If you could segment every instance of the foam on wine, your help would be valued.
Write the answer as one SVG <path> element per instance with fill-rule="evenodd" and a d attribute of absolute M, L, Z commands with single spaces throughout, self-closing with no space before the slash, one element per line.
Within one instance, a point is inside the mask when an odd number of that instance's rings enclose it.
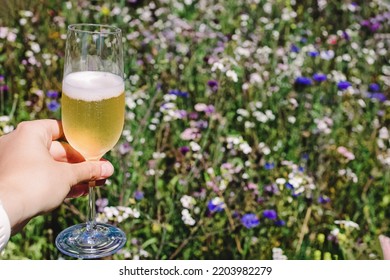
<path fill-rule="evenodd" d="M 111 98 L 118 96 L 124 92 L 124 83 L 123 79 L 119 76 L 108 72 L 92 71 L 82 71 L 78 72 L 74 72 L 66 76 L 63 81 L 62 91 L 71 98 L 86 101 L 88 102 L 93 101 L 98 101 Z"/>

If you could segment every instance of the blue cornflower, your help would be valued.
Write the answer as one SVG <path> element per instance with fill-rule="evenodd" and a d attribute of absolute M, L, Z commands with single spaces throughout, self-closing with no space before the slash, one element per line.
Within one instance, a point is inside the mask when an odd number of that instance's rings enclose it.
<path fill-rule="evenodd" d="M 48 110 L 53 112 L 57 111 L 60 107 L 60 103 L 57 102 L 57 100 L 51 100 L 51 101 L 47 103 Z"/>
<path fill-rule="evenodd" d="M 310 51 L 306 54 L 309 54 L 307 55 L 311 57 L 315 57 L 319 56 L 319 52 L 317 51 Z"/>
<path fill-rule="evenodd" d="M 294 44 L 292 44 L 290 48 L 290 51 L 294 53 L 299 53 L 300 49 L 299 47 Z"/>
<path fill-rule="evenodd" d="M 189 93 L 188 92 L 184 92 L 180 90 L 176 89 L 171 89 L 173 90 L 169 90 L 168 94 L 175 95 L 179 97 L 186 98 L 188 98 L 189 97 Z"/>
<path fill-rule="evenodd" d="M 320 73 L 315 73 L 312 77 L 314 81 L 321 83 L 322 82 L 327 80 L 327 75 Z"/>
<path fill-rule="evenodd" d="M 253 228 L 259 225 L 260 223 L 260 221 L 256 215 L 252 213 L 248 213 L 248 214 L 243 215 L 241 219 L 241 223 L 248 229 Z"/>
<path fill-rule="evenodd" d="M 219 198 L 218 197 L 210 200 L 209 199 L 208 205 L 207 205 L 210 212 L 214 213 L 218 212 L 222 212 L 224 209 L 225 205 L 223 201 Z"/>
<path fill-rule="evenodd" d="M 59 97 L 59 95 L 58 91 L 52 90 L 48 90 L 46 94 L 47 97 L 53 99 L 55 99 Z"/>
<path fill-rule="evenodd" d="M 349 41 L 350 39 L 350 38 L 349 34 L 345 31 L 342 32 L 342 36 L 345 40 Z"/>
<path fill-rule="evenodd" d="M 287 182 L 285 184 L 286 188 L 290 189 L 291 190 L 295 189 L 294 188 L 294 187 L 291 183 Z"/>
<path fill-rule="evenodd" d="M 380 90 L 380 86 L 376 83 L 372 83 L 368 86 L 370 87 L 368 88 L 370 92 L 379 92 Z"/>
<path fill-rule="evenodd" d="M 274 168 L 275 166 L 275 164 L 273 163 L 267 163 L 269 162 L 265 163 L 264 167 L 266 170 L 270 170 Z"/>
<path fill-rule="evenodd" d="M 275 221 L 275 225 L 281 227 L 286 225 L 286 222 L 284 220 L 280 219 L 280 220 Z"/>
<path fill-rule="evenodd" d="M 135 190 L 134 197 L 137 201 L 138 201 L 142 200 L 144 197 L 144 193 L 142 191 L 138 190 L 136 192 Z"/>
<path fill-rule="evenodd" d="M 296 78 L 295 83 L 295 84 L 304 86 L 308 86 L 312 85 L 312 80 L 308 77 L 301 76 L 301 77 Z"/>
<path fill-rule="evenodd" d="M 269 209 L 263 211 L 263 216 L 268 219 L 275 220 L 277 218 L 277 214 L 275 210 Z"/>
<path fill-rule="evenodd" d="M 386 96 L 382 93 L 376 92 L 372 93 L 369 93 L 368 96 L 370 99 L 375 99 L 381 102 L 383 102 L 387 100 Z"/>
<path fill-rule="evenodd" d="M 351 86 L 351 83 L 347 81 L 340 81 L 337 85 L 338 89 L 341 90 L 345 90 Z"/>

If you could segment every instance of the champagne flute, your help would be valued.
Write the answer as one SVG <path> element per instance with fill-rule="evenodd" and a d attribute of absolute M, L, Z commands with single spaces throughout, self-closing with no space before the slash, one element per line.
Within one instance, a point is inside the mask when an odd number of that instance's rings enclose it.
<path fill-rule="evenodd" d="M 123 73 L 123 52 L 121 30 L 113 26 L 90 24 L 73 24 L 68 27 L 65 56 L 64 75 L 62 86 L 62 123 L 65 136 L 70 145 L 80 153 L 89 161 L 100 160 L 105 153 L 112 149 L 119 139 L 123 128 L 125 104 Z M 126 241 L 126 236 L 120 229 L 111 225 L 95 222 L 95 181 L 90 181 L 89 186 L 89 196 L 87 222 L 69 227 L 61 232 L 56 239 L 56 246 L 64 254 L 77 258 L 85 259 L 100 258 L 113 254 L 123 247 Z"/>

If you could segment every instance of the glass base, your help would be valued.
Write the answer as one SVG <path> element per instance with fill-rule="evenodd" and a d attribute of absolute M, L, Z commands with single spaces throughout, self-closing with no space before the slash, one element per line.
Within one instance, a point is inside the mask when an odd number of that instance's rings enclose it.
<path fill-rule="evenodd" d="M 84 259 L 93 259 L 105 257 L 113 254 L 123 247 L 126 242 L 126 237 L 123 231 L 111 225 L 101 223 L 97 223 L 94 229 L 90 231 L 87 230 L 87 223 L 72 226 L 62 231 L 57 237 L 55 243 L 58 249 L 64 254 L 75 258 Z"/>

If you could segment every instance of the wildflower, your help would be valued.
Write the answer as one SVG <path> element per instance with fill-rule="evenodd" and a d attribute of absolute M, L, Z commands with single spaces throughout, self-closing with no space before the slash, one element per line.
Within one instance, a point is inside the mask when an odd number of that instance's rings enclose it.
<path fill-rule="evenodd" d="M 98 213 L 99 212 L 103 212 L 105 207 L 108 205 L 108 199 L 106 198 L 98 198 L 95 203 L 96 203 Z"/>
<path fill-rule="evenodd" d="M 320 195 L 318 198 L 318 203 L 322 204 L 326 204 L 326 203 L 330 202 L 330 198 L 324 195 Z"/>
<path fill-rule="evenodd" d="M 343 146 L 341 146 L 337 148 L 337 151 L 347 159 L 348 161 L 356 159 L 355 158 L 355 157 L 353 153 L 347 150 L 348 149 Z"/>
<path fill-rule="evenodd" d="M 198 128 L 186 128 L 181 134 L 181 139 L 186 140 L 192 140 L 199 139 L 201 135 Z"/>
<path fill-rule="evenodd" d="M 350 40 L 350 36 L 349 35 L 346 31 L 342 31 L 342 36 L 345 40 L 349 41 Z"/>
<path fill-rule="evenodd" d="M 337 220 L 336 219 L 335 224 L 343 225 L 347 228 L 351 228 L 358 229 L 360 228 L 358 224 L 352 221 L 346 220 Z"/>
<path fill-rule="evenodd" d="M 280 219 L 278 220 L 276 220 L 274 224 L 279 227 L 285 226 L 286 224 L 286 222 L 284 220 Z"/>
<path fill-rule="evenodd" d="M 311 57 L 315 57 L 319 56 L 319 52 L 317 51 L 310 51 L 306 54 L 309 54 L 307 55 Z"/>
<path fill-rule="evenodd" d="M 215 80 L 209 80 L 207 83 L 207 84 L 211 89 L 211 90 L 215 92 L 216 91 L 218 90 L 218 82 Z"/>
<path fill-rule="evenodd" d="M 290 51 L 294 53 L 299 53 L 300 49 L 299 47 L 294 44 L 292 44 L 290 48 Z"/>
<path fill-rule="evenodd" d="M 268 192 L 270 194 L 277 194 L 279 193 L 279 189 L 277 185 L 278 184 L 272 184 L 264 186 L 264 191 Z"/>
<path fill-rule="evenodd" d="M 320 57 L 325 60 L 332 60 L 330 59 L 334 58 L 335 54 L 333 50 L 324 50 L 326 51 L 321 51 L 320 53 Z"/>
<path fill-rule="evenodd" d="M 136 192 L 135 190 L 134 197 L 137 201 L 138 201 L 142 200 L 144 197 L 144 193 L 142 191 L 138 190 Z"/>
<path fill-rule="evenodd" d="M 60 107 L 60 104 L 55 100 L 51 100 L 51 101 L 47 103 L 48 110 L 53 112 L 57 111 Z"/>
<path fill-rule="evenodd" d="M 52 90 L 48 90 L 46 94 L 47 97 L 53 99 L 55 99 L 59 97 L 59 95 L 58 91 Z"/>
<path fill-rule="evenodd" d="M 268 209 L 263 211 L 263 216 L 268 219 L 273 220 L 275 220 L 277 218 L 277 214 L 276 211 L 271 209 L 272 210 Z"/>
<path fill-rule="evenodd" d="M 265 163 L 264 167 L 266 170 L 270 170 L 274 169 L 275 165 L 276 164 L 272 163 L 266 162 L 268 163 Z"/>
<path fill-rule="evenodd" d="M 382 93 L 374 92 L 376 93 L 369 93 L 368 96 L 370 99 L 374 99 L 379 101 L 382 102 L 386 101 L 387 100 L 386 96 Z"/>
<path fill-rule="evenodd" d="M 192 217 L 188 209 L 183 209 L 181 213 L 182 215 L 182 220 L 186 225 L 190 225 L 191 226 L 195 225 L 196 222 Z"/>
<path fill-rule="evenodd" d="M 369 86 L 369 92 L 379 92 L 380 88 L 380 87 L 379 85 L 375 83 L 371 83 Z"/>
<path fill-rule="evenodd" d="M 122 142 L 124 143 L 120 144 L 119 149 L 119 153 L 122 155 L 128 154 L 129 152 L 133 150 L 133 149 L 129 142 Z"/>
<path fill-rule="evenodd" d="M 340 81 L 337 85 L 338 89 L 340 90 L 344 90 L 348 89 L 351 85 L 350 82 L 346 81 Z"/>
<path fill-rule="evenodd" d="M 217 197 L 212 199 L 208 202 L 208 205 L 207 205 L 210 212 L 214 213 L 218 212 L 222 212 L 224 210 L 225 206 L 225 204 L 221 198 Z"/>
<path fill-rule="evenodd" d="M 273 248 L 272 251 L 272 259 L 275 260 L 286 260 L 289 258 L 283 254 L 283 250 L 280 248 Z"/>
<path fill-rule="evenodd" d="M 191 196 L 185 195 L 181 197 L 180 201 L 183 207 L 188 209 L 192 209 L 196 203 L 196 200 Z"/>
<path fill-rule="evenodd" d="M 301 77 L 296 78 L 295 83 L 295 84 L 303 86 L 309 86 L 313 83 L 312 82 L 310 78 L 301 76 Z"/>
<path fill-rule="evenodd" d="M 182 153 L 184 155 L 190 151 L 190 148 L 187 146 L 183 146 L 179 148 L 180 153 Z"/>
<path fill-rule="evenodd" d="M 189 97 L 189 93 L 188 92 L 184 92 L 177 89 L 173 89 L 169 91 L 168 94 L 173 95 L 184 98 L 188 98 Z"/>
<path fill-rule="evenodd" d="M 248 229 L 253 228 L 259 225 L 260 223 L 259 219 L 258 218 L 255 214 L 252 213 L 248 213 L 248 214 L 243 215 L 241 219 L 241 223 Z"/>
<path fill-rule="evenodd" d="M 315 73 L 312 77 L 314 81 L 321 83 L 322 82 L 327 80 L 327 76 L 325 74 L 319 73 Z"/>

